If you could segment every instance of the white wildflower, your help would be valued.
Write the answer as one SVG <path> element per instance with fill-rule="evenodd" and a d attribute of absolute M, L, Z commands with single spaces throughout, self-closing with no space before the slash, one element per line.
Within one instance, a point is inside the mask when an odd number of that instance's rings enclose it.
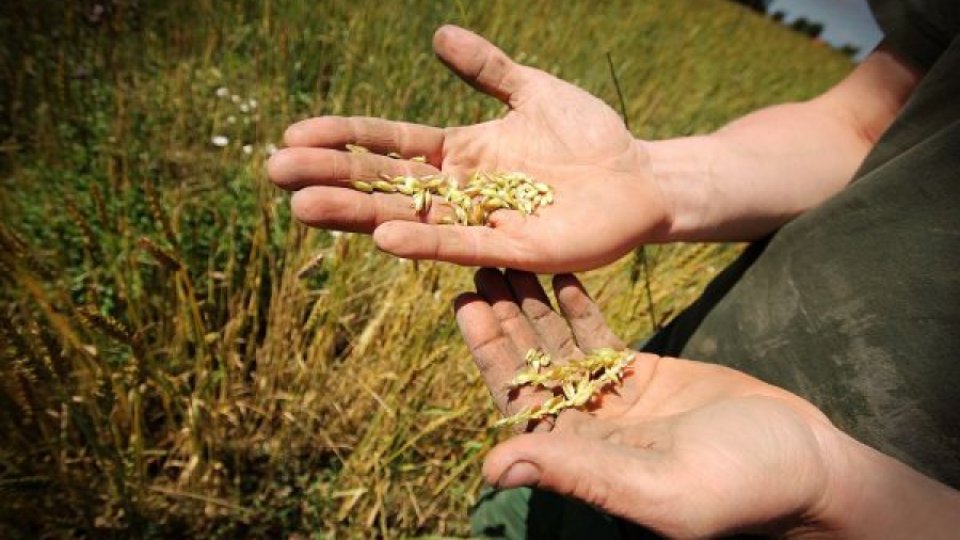
<path fill-rule="evenodd" d="M 250 98 L 247 104 L 250 110 L 253 110 L 257 108 L 258 104 L 257 100 L 254 98 Z"/>
<path fill-rule="evenodd" d="M 253 145 L 247 144 L 242 146 L 242 150 L 244 154 L 248 155 L 252 154 L 253 149 Z"/>
<path fill-rule="evenodd" d="M 232 115 L 231 115 L 227 117 L 226 122 L 229 124 L 235 124 L 236 122 L 236 117 Z"/>
<path fill-rule="evenodd" d="M 231 101 L 236 104 L 237 102 L 238 104 L 241 100 L 240 96 L 235 94 L 234 93 L 231 97 Z"/>
<path fill-rule="evenodd" d="M 229 96 L 229 90 L 225 87 L 219 87 L 215 92 L 217 97 L 221 98 L 225 98 Z"/>
<path fill-rule="evenodd" d="M 223 148 L 229 144 L 229 140 L 226 136 L 220 135 L 216 135 L 211 138 L 211 143 L 215 146 Z"/>
<path fill-rule="evenodd" d="M 271 156 L 276 153 L 278 149 L 276 145 L 272 143 L 268 143 L 265 145 L 265 149 L 268 156 Z"/>

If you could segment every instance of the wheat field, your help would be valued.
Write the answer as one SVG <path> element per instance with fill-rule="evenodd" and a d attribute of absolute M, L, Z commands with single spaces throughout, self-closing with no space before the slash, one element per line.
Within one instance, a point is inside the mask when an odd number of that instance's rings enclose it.
<path fill-rule="evenodd" d="M 0 284 L 0 537 L 398 537 L 469 534 L 466 515 L 479 489 L 482 457 L 501 434 L 490 426 L 498 419 L 454 326 L 451 301 L 471 286 L 472 269 L 397 260 L 376 251 L 368 238 L 306 229 L 290 220 L 287 197 L 265 179 L 264 162 L 289 122 L 320 114 L 370 115 L 438 125 L 456 125 L 492 119 L 503 112 L 498 102 L 476 95 L 434 60 L 429 43 L 434 29 L 447 21 L 477 30 L 518 59 L 581 85 L 619 108 L 606 57 L 609 53 L 625 96 L 626 114 L 637 137 L 658 138 L 704 132 L 763 104 L 811 97 L 850 70 L 849 60 L 723 1 L 511 2 L 171 1 L 57 2 L 44 0 L 0 6 Z M 682 309 L 738 250 L 738 246 L 657 246 L 581 277 L 625 340 L 641 339 Z"/>

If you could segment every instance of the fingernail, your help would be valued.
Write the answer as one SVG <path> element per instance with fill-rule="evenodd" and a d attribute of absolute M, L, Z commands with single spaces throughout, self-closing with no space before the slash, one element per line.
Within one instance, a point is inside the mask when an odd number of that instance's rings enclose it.
<path fill-rule="evenodd" d="M 497 483 L 497 487 L 503 489 L 535 484 L 539 481 L 540 475 L 539 469 L 534 465 L 525 461 L 518 461 L 509 467 L 500 477 Z"/>

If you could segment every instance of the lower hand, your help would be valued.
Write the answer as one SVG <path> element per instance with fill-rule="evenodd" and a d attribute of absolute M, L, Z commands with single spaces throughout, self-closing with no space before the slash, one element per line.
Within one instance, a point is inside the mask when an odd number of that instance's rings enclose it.
<path fill-rule="evenodd" d="M 487 482 L 502 488 L 530 485 L 569 495 L 671 537 L 696 537 L 744 531 L 773 534 L 824 529 L 830 525 L 825 510 L 843 488 L 850 439 L 840 432 L 813 405 L 788 392 L 722 366 L 638 353 L 620 386 L 595 399 L 588 411 L 566 410 L 550 425 L 540 425 L 536 432 L 516 435 L 490 451 L 483 470 Z M 542 348 L 559 363 L 600 347 L 624 348 L 622 343 L 608 329 L 598 309 L 572 275 L 559 275 L 553 280 L 560 313 L 554 310 L 534 275 L 522 272 L 483 269 L 476 274 L 477 293 L 462 294 L 456 301 L 457 321 L 498 408 L 509 415 L 545 397 L 529 390 L 513 395 L 506 388 L 516 372 L 525 366 L 524 355 L 531 348 Z"/>

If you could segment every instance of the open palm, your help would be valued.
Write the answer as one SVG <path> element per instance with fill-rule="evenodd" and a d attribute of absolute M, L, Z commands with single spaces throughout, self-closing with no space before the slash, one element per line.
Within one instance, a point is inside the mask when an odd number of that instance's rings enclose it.
<path fill-rule="evenodd" d="M 531 485 L 579 498 L 604 510 L 673 537 L 699 537 L 741 531 L 781 534 L 817 522 L 816 511 L 828 489 L 842 434 L 811 404 L 792 394 L 721 366 L 638 353 L 621 386 L 594 401 L 588 411 L 565 410 L 552 424 L 512 438 L 492 449 L 483 471 L 488 481 L 500 487 Z M 507 383 L 524 364 L 524 353 L 531 347 L 543 348 L 561 362 L 598 347 L 622 347 L 576 279 L 569 275 L 557 276 L 554 283 L 560 313 L 554 311 L 534 275 L 485 269 L 477 273 L 477 293 L 464 294 L 457 301 L 457 317 L 462 331 L 497 405 L 508 415 L 545 397 L 533 392 L 510 394 Z"/>
<path fill-rule="evenodd" d="M 269 174 L 279 186 L 297 191 L 293 201 L 294 215 L 314 226 L 372 233 L 380 248 L 406 258 L 442 260 L 467 265 L 504 266 L 542 272 L 574 271 L 601 266 L 623 255 L 639 242 L 655 240 L 668 225 L 667 206 L 650 173 L 646 154 L 611 108 L 585 91 L 541 71 L 514 63 L 503 52 L 477 35 L 451 25 L 438 30 L 433 43 L 439 58 L 468 83 L 506 103 L 511 109 L 502 119 L 470 126 L 441 128 L 370 118 L 322 117 L 292 125 L 285 137 L 288 147 L 270 159 Z M 390 174 L 434 174 L 439 171 L 462 179 L 474 170 L 524 172 L 554 187 L 555 203 L 528 217 L 511 210 L 499 210 L 491 216 L 490 227 L 453 227 L 436 225 L 449 209 L 439 206 L 426 216 L 417 215 L 401 195 L 364 194 L 345 189 L 351 180 L 371 178 L 383 172 Z M 374 151 L 369 154 L 351 154 L 344 151 L 346 144 L 359 144 Z M 424 155 L 428 163 L 385 157 L 391 151 L 407 158 Z"/>

